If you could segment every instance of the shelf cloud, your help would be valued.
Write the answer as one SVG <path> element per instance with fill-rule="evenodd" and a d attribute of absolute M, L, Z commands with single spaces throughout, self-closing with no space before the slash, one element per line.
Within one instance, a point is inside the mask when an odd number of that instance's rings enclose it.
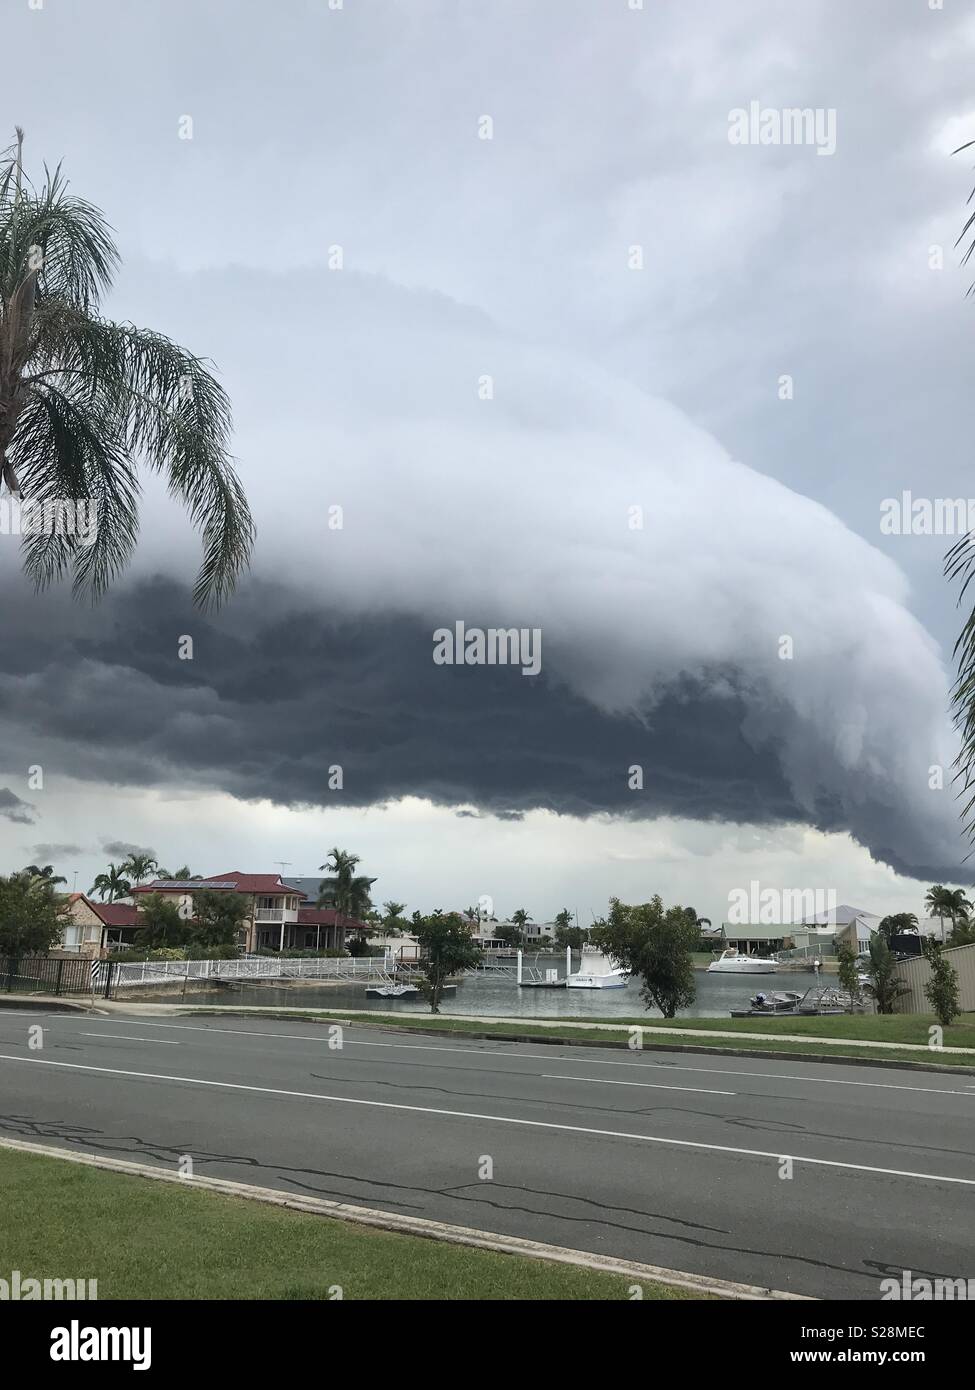
<path fill-rule="evenodd" d="M 184 338 L 209 342 L 237 405 L 239 462 L 260 530 L 253 573 L 222 612 L 204 617 L 187 603 L 196 542 L 183 517 L 151 486 L 136 565 L 97 610 L 78 608 L 60 592 L 3 605 L 0 766 L 20 765 L 26 741 L 50 771 L 113 784 L 206 786 L 289 805 L 367 805 L 413 793 L 457 808 L 515 815 L 542 806 L 570 815 L 674 816 L 756 823 L 798 822 L 848 832 L 876 857 L 913 876 L 953 876 L 964 854 L 950 779 L 955 742 L 946 715 L 947 677 L 936 645 L 908 609 L 907 581 L 897 566 L 820 505 L 750 467 L 674 406 L 571 356 L 505 336 L 488 317 L 441 296 L 402 289 L 375 275 L 234 271 L 185 278 L 194 320 Z M 435 632 L 456 625 L 540 633 L 538 674 L 505 665 L 435 662 Z M 260 370 L 248 348 L 249 306 L 267 305 Z M 19 592 L 11 548 L 0 553 L 6 591 Z"/>

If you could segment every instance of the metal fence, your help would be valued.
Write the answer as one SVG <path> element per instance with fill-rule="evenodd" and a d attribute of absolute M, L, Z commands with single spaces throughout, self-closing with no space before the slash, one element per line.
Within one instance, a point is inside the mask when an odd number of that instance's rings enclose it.
<path fill-rule="evenodd" d="M 113 989 L 157 985 L 188 980 L 253 980 L 294 979 L 353 980 L 388 976 L 391 964 L 388 954 L 382 957 L 308 958 L 251 957 L 234 960 L 221 960 L 113 962 Z"/>
<path fill-rule="evenodd" d="M 56 995 L 88 993 L 92 987 L 92 962 L 85 958 L 55 958 L 37 957 L 8 958 L 0 962 L 0 987 L 4 992 L 52 994 Z"/>

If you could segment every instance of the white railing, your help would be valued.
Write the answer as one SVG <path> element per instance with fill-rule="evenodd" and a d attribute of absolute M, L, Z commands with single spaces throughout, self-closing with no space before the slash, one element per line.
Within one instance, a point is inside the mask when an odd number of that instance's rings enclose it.
<path fill-rule="evenodd" d="M 235 960 L 155 961 L 115 963 L 112 983 L 121 988 L 186 980 L 283 979 L 302 979 L 352 980 L 388 976 L 390 964 L 388 957 L 321 958 L 251 957 Z"/>
<path fill-rule="evenodd" d="M 297 909 L 267 908 L 260 908 L 255 911 L 254 918 L 255 922 L 268 922 L 277 923 L 286 922 L 293 923 L 298 921 Z"/>

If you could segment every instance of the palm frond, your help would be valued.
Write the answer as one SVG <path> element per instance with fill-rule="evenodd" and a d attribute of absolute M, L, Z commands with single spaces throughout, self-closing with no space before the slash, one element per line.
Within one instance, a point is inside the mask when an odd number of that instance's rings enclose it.
<path fill-rule="evenodd" d="M 0 476 L 32 502 L 91 498 L 99 525 L 94 543 L 85 547 L 68 535 L 35 534 L 26 540 L 26 569 L 41 588 L 72 570 L 74 592 L 98 596 L 130 558 L 138 530 L 139 463 L 165 475 L 171 494 L 183 501 L 203 539 L 203 559 L 194 585 L 194 599 L 202 608 L 225 600 L 248 561 L 256 538 L 253 521 L 229 452 L 232 418 L 229 400 L 207 363 L 162 335 L 104 319 L 96 313 L 100 294 L 109 287 L 120 260 L 107 222 L 97 207 L 70 194 L 59 166 L 46 172 L 40 190 L 14 174 L 16 159 L 8 153 L 0 174 Z"/>

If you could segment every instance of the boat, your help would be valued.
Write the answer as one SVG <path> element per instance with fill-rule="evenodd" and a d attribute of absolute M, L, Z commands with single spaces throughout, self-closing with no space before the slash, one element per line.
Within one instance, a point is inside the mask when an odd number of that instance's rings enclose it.
<path fill-rule="evenodd" d="M 707 973 L 733 973 L 762 974 L 773 973 L 778 970 L 778 963 L 773 959 L 744 954 L 731 947 L 724 951 L 720 957 L 711 961 L 707 968 Z"/>
<path fill-rule="evenodd" d="M 786 991 L 783 992 L 773 992 L 769 994 L 761 992 L 752 997 L 750 1002 L 753 1009 L 762 1012 L 794 1011 L 804 996 L 804 992 Z"/>
<path fill-rule="evenodd" d="M 416 995 L 420 992 L 416 985 L 404 984 L 385 984 L 376 986 L 368 986 L 365 991 L 366 997 L 383 998 L 396 998 Z"/>
<path fill-rule="evenodd" d="M 592 951 L 584 948 L 579 971 L 569 975 L 565 982 L 566 988 L 597 989 L 624 988 L 628 980 L 629 972 L 614 966 L 609 957 L 598 951 Z"/>

